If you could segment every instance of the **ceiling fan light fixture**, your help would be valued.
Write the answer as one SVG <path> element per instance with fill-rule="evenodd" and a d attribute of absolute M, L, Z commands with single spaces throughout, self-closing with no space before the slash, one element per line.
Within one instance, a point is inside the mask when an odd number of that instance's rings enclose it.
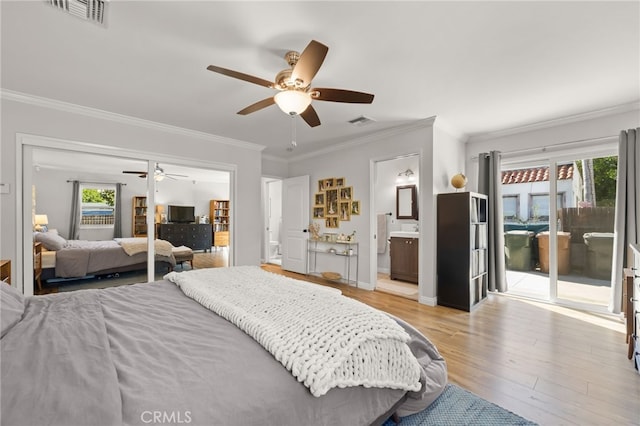
<path fill-rule="evenodd" d="M 292 115 L 298 115 L 305 111 L 311 103 L 311 97 L 309 93 L 297 90 L 286 90 L 278 93 L 274 96 L 274 100 L 280 109 L 287 114 Z"/>

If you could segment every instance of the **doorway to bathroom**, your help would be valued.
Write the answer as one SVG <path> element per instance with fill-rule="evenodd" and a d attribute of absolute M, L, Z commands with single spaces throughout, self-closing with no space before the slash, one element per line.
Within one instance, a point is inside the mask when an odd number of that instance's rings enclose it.
<path fill-rule="evenodd" d="M 418 271 L 418 261 L 417 252 L 413 263 L 405 251 L 411 248 L 418 250 L 418 229 L 419 223 L 417 218 L 404 219 L 403 212 L 398 217 L 398 188 L 409 188 L 414 186 L 417 196 L 419 177 L 419 154 L 415 154 L 396 158 L 378 161 L 374 163 L 374 178 L 373 203 L 376 221 L 376 251 L 377 273 L 375 290 L 414 300 L 419 300 Z M 397 242 L 402 242 L 402 251 L 398 252 Z"/>
<path fill-rule="evenodd" d="M 282 264 L 282 253 L 281 249 L 282 245 L 282 180 L 271 178 L 263 178 L 264 208 L 264 225 L 263 248 L 263 258 L 265 263 L 280 265 Z"/>

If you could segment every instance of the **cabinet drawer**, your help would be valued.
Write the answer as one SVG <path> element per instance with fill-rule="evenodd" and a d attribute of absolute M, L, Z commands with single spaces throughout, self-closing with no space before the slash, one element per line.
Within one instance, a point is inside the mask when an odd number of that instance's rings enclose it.
<path fill-rule="evenodd" d="M 228 246 L 229 244 L 229 232 L 227 231 L 219 231 L 214 233 L 214 246 Z"/>

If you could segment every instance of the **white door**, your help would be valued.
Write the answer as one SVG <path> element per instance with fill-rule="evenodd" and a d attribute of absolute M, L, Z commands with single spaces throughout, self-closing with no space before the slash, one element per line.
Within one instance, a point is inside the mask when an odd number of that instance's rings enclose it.
<path fill-rule="evenodd" d="M 309 175 L 292 178 L 283 180 L 282 193 L 282 224 L 283 228 L 282 255 L 282 269 L 294 272 L 302 273 L 306 273 L 307 261 L 307 250 L 308 226 L 310 221 L 309 208 Z"/>

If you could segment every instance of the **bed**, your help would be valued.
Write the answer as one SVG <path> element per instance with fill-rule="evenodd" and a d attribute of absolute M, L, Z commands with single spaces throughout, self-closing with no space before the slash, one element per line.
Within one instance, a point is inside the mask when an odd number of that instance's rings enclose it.
<path fill-rule="evenodd" d="M 42 255 L 43 266 L 42 279 L 47 280 L 54 278 L 63 279 L 85 277 L 91 275 L 102 275 L 130 271 L 143 270 L 147 268 L 147 238 L 118 238 L 111 240 L 98 241 L 76 240 L 66 240 L 54 230 L 46 232 L 34 232 L 34 240 L 41 242 L 45 249 Z M 176 262 L 172 252 L 173 246 L 169 242 L 162 240 L 154 240 L 155 250 L 156 269 L 160 271 L 169 271 L 175 266 Z"/>
<path fill-rule="evenodd" d="M 419 391 L 356 385 L 330 387 L 316 397 L 293 363 L 293 368 L 252 337 L 242 323 L 251 324 L 251 314 L 240 315 L 240 326 L 232 324 L 238 319 L 224 311 L 233 308 L 228 298 L 219 303 L 227 307 L 219 314 L 189 296 L 186 284 L 180 281 L 193 278 L 198 271 L 172 272 L 161 281 L 97 290 L 85 290 L 25 298 L 10 286 L 2 285 L 1 406 L 3 424 L 56 425 L 143 425 L 151 423 L 209 425 L 361 425 L 380 424 L 394 413 L 405 415 L 422 410 L 440 395 L 447 381 L 446 364 L 429 340 L 407 323 L 343 296 L 332 289 L 266 272 L 255 266 L 210 269 L 215 273 L 198 282 L 216 293 L 223 282 L 249 296 L 242 282 L 261 288 L 248 303 L 256 306 L 270 328 L 280 306 L 290 304 L 291 293 L 300 289 L 313 295 L 306 303 L 299 299 L 301 311 L 320 304 L 321 299 L 340 307 L 347 300 L 361 305 L 373 315 L 386 318 L 406 335 L 404 346 L 418 366 Z M 332 320 L 354 322 L 356 317 L 333 314 Z M 308 335 L 307 327 L 294 326 L 288 331 Z M 325 337 L 321 341 L 341 341 L 339 337 Z M 301 319 L 289 317 L 292 325 Z M 292 290 L 282 293 L 282 286 Z"/>

